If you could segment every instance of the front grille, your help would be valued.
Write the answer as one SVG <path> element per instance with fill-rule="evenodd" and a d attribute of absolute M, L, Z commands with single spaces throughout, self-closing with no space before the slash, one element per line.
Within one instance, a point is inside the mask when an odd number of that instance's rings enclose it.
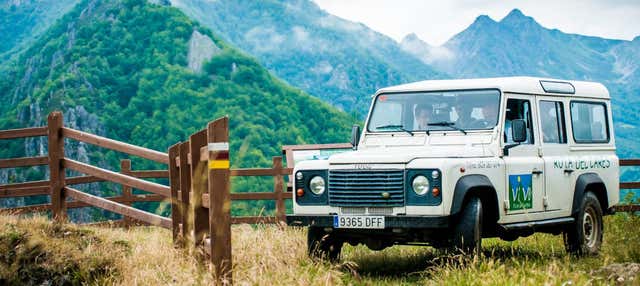
<path fill-rule="evenodd" d="M 367 215 L 365 214 L 372 215 L 389 215 L 393 214 L 393 208 L 389 207 L 367 207 L 369 208 L 361 207 L 341 207 L 340 210 L 340 214 L 347 215 Z"/>
<path fill-rule="evenodd" d="M 389 215 L 393 214 L 393 209 L 389 207 L 372 207 L 368 208 L 368 214 L 373 215 Z"/>
<path fill-rule="evenodd" d="M 357 170 L 329 170 L 329 189 L 328 187 L 329 202 L 330 206 L 342 206 L 365 207 L 369 206 L 384 207 L 404 206 L 404 170 L 369 170 L 365 171 Z M 388 199 L 383 196 L 383 193 L 389 193 Z"/>
<path fill-rule="evenodd" d="M 348 215 L 365 215 L 366 213 L 366 208 L 360 207 L 342 207 L 341 210 L 341 214 Z"/>

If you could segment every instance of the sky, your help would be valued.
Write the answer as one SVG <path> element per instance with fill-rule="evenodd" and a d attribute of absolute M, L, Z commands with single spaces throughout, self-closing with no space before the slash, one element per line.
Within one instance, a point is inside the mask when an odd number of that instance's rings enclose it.
<path fill-rule="evenodd" d="M 518 8 L 526 15 L 532 17 L 543 26 L 549 28 L 556 28 L 564 32 L 603 37 L 605 38 L 631 40 L 640 34 L 640 0 L 531 0 L 527 1 L 517 0 L 492 1 L 484 0 L 449 0 L 445 1 L 420 0 L 314 0 L 323 10 L 345 19 L 362 23 L 377 31 L 387 35 L 398 41 L 408 34 L 415 33 L 423 40 L 432 45 L 440 45 L 469 26 L 480 15 L 487 15 L 498 22 L 514 8 Z"/>

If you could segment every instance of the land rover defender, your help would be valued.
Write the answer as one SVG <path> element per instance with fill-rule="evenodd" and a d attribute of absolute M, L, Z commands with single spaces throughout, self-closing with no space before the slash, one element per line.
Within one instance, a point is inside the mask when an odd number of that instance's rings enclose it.
<path fill-rule="evenodd" d="M 375 93 L 363 131 L 356 125 L 352 131 L 353 151 L 335 155 L 327 159 L 298 162 L 294 168 L 292 185 L 294 193 L 293 214 L 287 217 L 288 224 L 294 226 L 308 226 L 308 251 L 311 256 L 338 259 L 344 242 L 353 245 L 361 243 L 376 251 L 394 245 L 418 244 L 473 253 L 480 253 L 482 238 L 495 237 L 510 241 L 539 232 L 563 235 L 567 251 L 576 254 L 596 254 L 602 244 L 603 216 L 612 212 L 612 207 L 619 202 L 619 163 L 616 153 L 609 94 L 607 89 L 600 83 L 525 77 L 424 81 L 381 89 Z"/>

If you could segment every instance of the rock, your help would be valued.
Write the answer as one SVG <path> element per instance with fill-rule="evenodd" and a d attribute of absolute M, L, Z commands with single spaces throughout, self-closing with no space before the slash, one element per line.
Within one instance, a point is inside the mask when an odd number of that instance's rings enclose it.
<path fill-rule="evenodd" d="M 623 283 L 626 281 L 634 281 L 640 273 L 640 263 L 616 263 L 601 268 L 592 272 L 592 275 L 596 275 L 601 277 L 609 281 L 615 281 L 619 283 Z"/>
<path fill-rule="evenodd" d="M 198 73 L 202 71 L 203 64 L 214 56 L 220 53 L 220 48 L 216 46 L 214 42 L 207 36 L 202 34 L 196 30 L 194 30 L 191 37 L 189 41 L 188 66 L 194 73 Z"/>

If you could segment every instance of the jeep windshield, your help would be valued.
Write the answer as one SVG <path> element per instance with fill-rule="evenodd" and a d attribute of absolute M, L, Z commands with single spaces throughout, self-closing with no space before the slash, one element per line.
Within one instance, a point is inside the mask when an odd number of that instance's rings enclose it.
<path fill-rule="evenodd" d="M 485 130 L 492 129 L 497 126 L 500 100 L 500 92 L 494 88 L 484 90 L 448 91 L 426 92 L 394 93 L 382 93 L 376 97 L 367 128 L 368 132 L 407 132 L 411 133 L 423 131 L 428 134 L 432 131 L 449 131 L 465 133 L 470 130 Z"/>

